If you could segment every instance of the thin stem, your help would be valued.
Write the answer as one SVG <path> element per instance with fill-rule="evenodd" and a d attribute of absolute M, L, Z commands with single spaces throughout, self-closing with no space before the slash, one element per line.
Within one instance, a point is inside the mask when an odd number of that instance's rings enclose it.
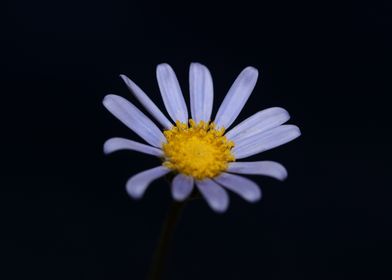
<path fill-rule="evenodd" d="M 148 277 L 149 280 L 161 280 L 163 275 L 168 254 L 170 249 L 174 231 L 177 223 L 179 219 L 181 213 L 187 201 L 181 202 L 177 202 L 173 201 L 171 204 L 163 225 L 158 245 L 155 252 L 152 260 L 150 273 Z"/>

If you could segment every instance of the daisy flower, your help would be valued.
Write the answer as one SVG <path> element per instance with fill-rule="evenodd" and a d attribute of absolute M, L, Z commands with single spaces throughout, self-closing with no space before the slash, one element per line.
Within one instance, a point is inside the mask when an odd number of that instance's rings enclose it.
<path fill-rule="evenodd" d="M 120 150 L 132 150 L 158 157 L 161 161 L 161 165 L 136 174 L 127 181 L 126 189 L 131 198 L 140 199 L 151 182 L 173 171 L 175 175 L 171 183 L 171 192 L 174 199 L 181 202 L 189 196 L 195 186 L 212 209 L 217 212 L 224 212 L 230 203 L 226 189 L 237 194 L 247 201 L 256 202 L 262 197 L 261 191 L 256 183 L 238 174 L 262 175 L 284 180 L 287 176 L 287 171 L 281 164 L 271 161 L 237 161 L 284 144 L 300 136 L 300 129 L 294 125 L 282 125 L 289 120 L 289 113 L 283 108 L 275 107 L 259 111 L 229 130 L 247 101 L 255 86 L 258 76 L 258 70 L 252 67 L 245 68 L 236 79 L 225 97 L 214 118 L 211 118 L 213 103 L 213 84 L 211 74 L 205 66 L 198 63 L 191 63 L 189 72 L 190 118 L 186 104 L 177 78 L 172 68 L 167 64 L 157 65 L 156 75 L 163 102 L 172 121 L 167 118 L 141 88 L 124 75 L 120 75 L 129 89 L 145 109 L 160 124 L 160 128 L 132 103 L 120 96 L 110 94 L 104 97 L 103 104 L 112 114 L 144 140 L 146 144 L 122 138 L 111 138 L 104 143 L 104 153 L 108 154 Z"/>

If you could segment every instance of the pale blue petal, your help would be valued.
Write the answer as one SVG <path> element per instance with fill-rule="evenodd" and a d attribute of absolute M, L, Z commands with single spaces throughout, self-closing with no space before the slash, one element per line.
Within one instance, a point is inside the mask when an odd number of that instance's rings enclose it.
<path fill-rule="evenodd" d="M 158 167 L 153 168 L 139 173 L 135 175 L 128 180 L 126 184 L 126 189 L 129 195 L 135 199 L 140 199 L 143 195 L 148 187 L 151 183 L 153 181 L 161 177 L 170 172 L 170 169 L 167 168 L 162 166 L 158 166 Z"/>
<path fill-rule="evenodd" d="M 170 129 L 173 125 L 166 117 L 150 98 L 147 95 L 143 90 L 130 79 L 124 75 L 120 75 L 120 76 L 126 84 L 129 89 L 133 94 L 150 114 L 166 129 Z"/>
<path fill-rule="evenodd" d="M 174 199 L 178 201 L 182 201 L 186 199 L 191 193 L 192 192 L 194 183 L 193 178 L 182 174 L 177 174 L 179 175 L 176 175 L 172 182 L 172 195 Z"/>
<path fill-rule="evenodd" d="M 250 202 L 255 202 L 261 199 L 261 191 L 258 185 L 252 181 L 241 176 L 231 174 L 227 173 L 224 173 L 213 179 L 217 182 L 222 185 L 226 188 L 236 193 L 244 199 Z"/>
<path fill-rule="evenodd" d="M 228 167 L 227 172 L 238 173 L 238 174 L 259 175 L 268 176 L 279 180 L 283 180 L 287 178 L 287 171 L 284 166 L 279 163 L 272 161 L 258 161 L 254 162 L 235 162 L 229 163 Z"/>
<path fill-rule="evenodd" d="M 120 150 L 131 150 L 136 151 L 147 154 L 153 155 L 158 157 L 162 157 L 164 152 L 160 149 L 144 144 L 138 142 L 123 138 L 115 137 L 116 138 L 111 138 L 107 140 L 104 144 L 104 152 L 105 154 L 109 154 Z"/>
<path fill-rule="evenodd" d="M 138 135 L 151 145 L 159 148 L 163 145 L 161 144 L 166 141 L 164 136 L 162 132 L 153 122 L 131 103 L 127 100 L 120 96 L 114 95 L 106 95 L 103 101 L 103 105 L 117 118 Z"/>
<path fill-rule="evenodd" d="M 235 120 L 240 113 L 245 104 L 253 90 L 256 84 L 258 76 L 258 70 L 252 67 L 247 67 L 242 71 L 234 82 L 223 101 L 218 111 L 214 122 L 215 122 L 218 128 L 223 128 L 227 129 Z"/>
<path fill-rule="evenodd" d="M 192 63 L 190 67 L 189 77 L 190 91 L 190 103 L 192 119 L 197 123 L 201 121 L 205 121 L 206 122 L 210 121 L 212 111 L 213 101 L 213 84 L 211 75 L 208 69 L 204 65 L 197 63 Z"/>
<path fill-rule="evenodd" d="M 294 125 L 282 125 L 277 127 L 261 133 L 257 134 L 245 139 L 236 142 L 232 152 L 236 159 L 239 159 L 248 157 L 276 147 L 284 144 L 293 140 L 301 135 L 301 133 L 298 127 Z"/>
<path fill-rule="evenodd" d="M 226 133 L 225 136 L 230 140 L 236 143 L 236 141 L 244 139 L 251 136 L 268 130 L 278 126 L 288 121 L 290 117 L 288 113 L 285 109 L 277 107 L 273 107 L 260 111 L 246 119 Z"/>
<path fill-rule="evenodd" d="M 183 123 L 188 123 L 188 113 L 186 105 L 179 83 L 175 74 L 173 70 L 169 65 L 164 63 L 157 66 L 156 72 L 158 83 L 163 100 L 165 106 L 170 116 L 174 122 L 179 121 Z"/>
<path fill-rule="evenodd" d="M 202 195 L 206 200 L 209 206 L 215 211 L 221 213 L 226 211 L 228 207 L 229 203 L 229 197 L 226 191 L 219 185 L 213 181 L 209 179 L 204 179 L 206 180 L 196 181 L 196 184 L 198 189 Z"/>

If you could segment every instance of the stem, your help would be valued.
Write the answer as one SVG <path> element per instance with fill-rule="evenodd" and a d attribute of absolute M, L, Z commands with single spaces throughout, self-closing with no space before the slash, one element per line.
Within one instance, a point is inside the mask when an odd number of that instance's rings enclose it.
<path fill-rule="evenodd" d="M 148 279 L 151 280 L 161 280 L 164 272 L 165 266 L 170 248 L 174 231 L 182 210 L 187 202 L 177 202 L 173 201 L 170 206 L 169 210 L 164 221 L 158 244 L 155 251 L 151 265 L 151 268 Z"/>

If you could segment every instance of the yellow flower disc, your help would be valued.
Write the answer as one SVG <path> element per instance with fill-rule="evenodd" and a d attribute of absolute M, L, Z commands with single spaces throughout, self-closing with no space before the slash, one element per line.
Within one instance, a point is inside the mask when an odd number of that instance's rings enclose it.
<path fill-rule="evenodd" d="M 236 160 L 230 150 L 235 146 L 233 142 L 228 140 L 224 135 L 224 129 L 217 130 L 214 123 L 207 123 L 203 121 L 196 124 L 191 118 L 189 121 L 190 125 L 179 122 L 169 130 L 164 131 L 167 142 L 163 144 L 163 148 L 165 159 L 163 165 L 173 170 L 195 178 L 199 180 L 206 178 L 212 178 L 218 175 L 228 167 L 228 163 Z"/>

